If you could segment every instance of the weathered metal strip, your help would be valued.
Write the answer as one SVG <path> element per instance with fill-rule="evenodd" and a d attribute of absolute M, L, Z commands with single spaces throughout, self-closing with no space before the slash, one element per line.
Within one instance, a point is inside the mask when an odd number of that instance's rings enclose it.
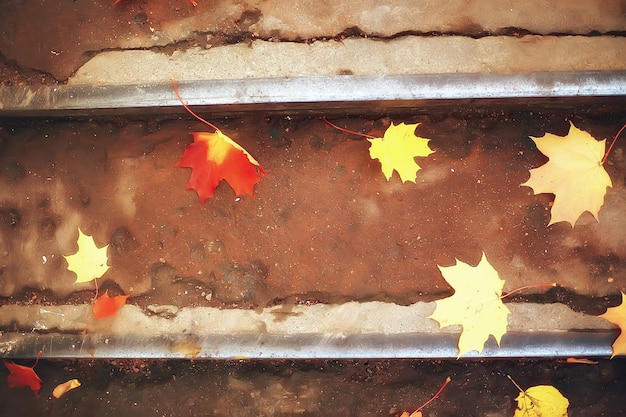
<path fill-rule="evenodd" d="M 551 72 L 516 74 L 435 74 L 388 76 L 358 76 L 302 77 L 222 80 L 207 80 L 180 83 L 181 94 L 189 105 L 206 107 L 210 110 L 228 111 L 253 110 L 279 110 L 291 108 L 308 109 L 335 108 L 349 109 L 371 103 L 379 106 L 408 107 L 422 105 L 425 101 L 474 100 L 585 97 L 626 97 L 626 71 L 616 72 Z M 129 114 L 130 109 L 143 112 L 170 111 L 183 112 L 170 81 L 161 84 L 141 85 L 28 86 L 22 87 L 5 87 L 0 90 L 0 116 L 60 116 L 114 114 Z"/>
<path fill-rule="evenodd" d="M 282 335 L 264 333 L 231 335 L 215 334 L 198 335 L 166 334 L 158 336 L 67 334 L 5 333 L 0 338 L 0 356 L 7 358 L 33 358 L 41 350 L 44 358 L 146 358 L 159 359 L 182 358 L 213 359 L 325 359 L 378 358 L 455 359 L 458 354 L 456 334 L 401 334 L 391 335 L 369 334 L 362 335 L 322 334 L 304 334 Z M 472 352 L 465 354 L 463 358 L 611 357 L 611 344 L 617 335 L 615 331 L 581 332 L 571 331 L 562 334 L 543 332 L 506 334 L 499 348 L 493 339 L 488 341 L 482 353 Z"/>

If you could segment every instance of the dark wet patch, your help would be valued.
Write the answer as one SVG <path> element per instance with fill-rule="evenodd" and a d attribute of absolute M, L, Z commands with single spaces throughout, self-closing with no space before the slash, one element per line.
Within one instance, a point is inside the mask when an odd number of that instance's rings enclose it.
<path fill-rule="evenodd" d="M 121 226 L 114 230 L 109 239 L 109 243 L 114 251 L 118 254 L 123 254 L 131 252 L 136 249 L 140 245 L 136 241 L 130 230 L 126 226 Z"/>
<path fill-rule="evenodd" d="M 153 281 L 154 285 L 170 285 L 174 280 L 176 276 L 174 267 L 164 262 L 159 262 L 151 265 L 149 269 L 149 274 Z"/>
<path fill-rule="evenodd" d="M 230 263 L 223 265 L 215 276 L 216 281 L 212 283 L 217 289 L 215 295 L 218 299 L 227 304 L 239 302 L 248 303 L 259 305 L 259 301 L 265 299 L 267 290 L 265 282 L 269 274 L 269 268 L 260 259 L 255 259 L 244 265 L 234 263 Z"/>
<path fill-rule="evenodd" d="M 604 314 L 608 308 L 617 306 L 622 302 L 620 294 L 612 294 L 600 297 L 591 297 L 576 293 L 564 287 L 557 286 L 541 294 L 519 295 L 512 296 L 508 301 L 515 302 L 552 303 L 560 303 L 565 304 L 573 310 L 579 312 L 590 315 L 596 315 Z"/>
<path fill-rule="evenodd" d="M 569 364 L 562 360 L 439 361 L 399 360 L 316 360 L 294 361 L 276 360 L 252 361 L 243 359 L 224 361 L 167 361 L 121 358 L 110 360 L 41 360 L 36 368 L 43 381 L 40 399 L 34 399 L 30 389 L 10 389 L 4 384 L 0 384 L 0 402 L 7 414 L 24 416 L 111 415 L 196 415 L 200 409 L 204 414 L 218 416 L 303 415 L 398 416 L 404 411 L 411 412 L 430 399 L 448 377 L 452 380 L 439 397 L 424 409 L 424 416 L 509 416 L 514 414 L 518 389 L 507 379 L 508 374 L 525 389 L 538 385 L 553 385 L 570 401 L 569 415 L 618 416 L 626 413 L 622 398 L 626 383 L 626 362 L 622 359 L 602 360 L 596 365 Z M 77 377 L 83 385 L 58 400 L 49 397 L 55 384 Z M 193 334 L 177 345 L 173 342 L 173 349 L 193 349 Z M 31 366 L 33 361 L 19 361 L 23 365 Z"/>
<path fill-rule="evenodd" d="M 240 17 L 236 22 L 238 29 L 244 32 L 249 32 L 251 27 L 252 26 L 260 21 L 263 15 L 261 11 L 257 9 L 253 10 L 246 10 L 242 13 Z"/>
<path fill-rule="evenodd" d="M 8 230 L 16 228 L 19 224 L 22 216 L 21 215 L 16 208 L 6 208 L 0 207 L 0 225 L 4 230 Z"/>
<path fill-rule="evenodd" d="M 5 165 L 2 175 L 5 180 L 10 184 L 18 181 L 22 179 L 26 176 L 26 171 L 22 165 L 18 161 L 13 161 Z"/>

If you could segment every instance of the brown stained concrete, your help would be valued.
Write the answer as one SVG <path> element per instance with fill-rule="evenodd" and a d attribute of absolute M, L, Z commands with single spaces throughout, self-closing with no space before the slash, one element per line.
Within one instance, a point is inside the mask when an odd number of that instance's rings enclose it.
<path fill-rule="evenodd" d="M 430 1 L 416 3 L 411 0 L 397 0 L 382 4 L 378 1 L 326 1 L 298 0 L 290 2 L 287 8 L 283 2 L 254 0 L 243 3 L 233 0 L 200 1 L 197 8 L 182 0 L 125 0 L 114 6 L 112 1 L 89 2 L 66 0 L 40 2 L 4 1 L 0 7 L 0 51 L 6 60 L 14 62 L 20 66 L 50 73 L 62 81 L 72 74 L 93 55 L 105 50 L 137 48 L 166 47 L 164 52 L 169 54 L 182 47 L 196 46 L 207 47 L 228 41 L 235 42 L 247 37 L 258 37 L 269 40 L 303 40 L 322 37 L 332 37 L 352 28 L 358 28 L 364 36 L 388 37 L 403 33 L 438 33 L 472 35 L 506 34 L 510 32 L 545 34 L 603 34 L 626 31 L 625 4 L 618 0 L 574 2 L 539 0 L 504 2 L 489 0 L 466 1 L 460 0 L 446 2 Z"/>
<path fill-rule="evenodd" d="M 396 173 L 388 182 L 381 172 L 379 162 L 370 158 L 367 141 L 333 129 L 316 118 L 250 116 L 212 121 L 259 160 L 268 173 L 255 187 L 254 196 L 237 198 L 225 182 L 218 186 L 215 197 L 201 204 L 195 192 L 185 189 L 191 170 L 175 167 L 192 136 L 188 133 L 206 128 L 195 120 L 135 122 L 60 122 L 13 128 L 0 157 L 0 296 L 28 300 L 32 292 L 62 300 L 79 292 L 93 296 L 94 283 L 77 284 L 63 257 L 75 253 L 79 226 L 100 247 L 109 244 L 109 270 L 98 281 L 101 288 L 132 295 L 132 303 L 252 307 L 309 300 L 330 302 L 382 300 L 405 304 L 436 299 L 451 292 L 438 267 L 453 265 L 457 259 L 475 266 L 484 254 L 506 282 L 505 291 L 534 283 L 555 282 L 572 291 L 589 296 L 617 294 L 626 284 L 625 205 L 623 175 L 625 168 L 620 143 L 606 167 L 613 180 L 597 222 L 586 212 L 574 228 L 564 222 L 547 227 L 552 194 L 533 195 L 531 188 L 519 186 L 529 178 L 528 170 L 546 162 L 529 137 L 549 132 L 564 135 L 571 120 L 600 139 L 615 133 L 622 124 L 580 119 L 585 112 L 489 112 L 490 117 L 469 114 L 398 115 L 392 119 L 340 119 L 334 121 L 347 128 L 381 137 L 390 122 L 421 123 L 416 134 L 431 139 L 432 156 L 417 159 L 421 167 L 415 183 L 401 183 Z"/>
<path fill-rule="evenodd" d="M 435 331 L 431 301 L 453 293 L 437 268 L 461 261 L 476 265 L 483 251 L 506 283 L 505 291 L 531 283 L 556 282 L 571 291 L 588 296 L 616 295 L 626 286 L 625 202 L 623 146 L 619 145 L 606 167 L 614 180 L 597 222 L 587 213 L 574 228 L 563 223 L 547 227 L 551 195 L 535 195 L 523 184 L 530 170 L 545 161 L 528 138 L 548 132 L 564 134 L 570 119 L 600 138 L 614 134 L 623 120 L 587 119 L 574 111 L 561 114 L 518 113 L 474 119 L 463 114 L 405 115 L 399 119 L 341 119 L 334 122 L 379 136 L 391 121 L 421 122 L 419 134 L 431 138 L 435 154 L 423 161 L 417 184 L 401 184 L 397 176 L 386 182 L 377 163 L 369 158 L 366 144 L 313 119 L 265 118 L 214 121 L 254 155 L 270 173 L 255 188 L 255 198 L 236 199 L 228 185 L 220 184 L 215 198 L 201 206 L 195 193 L 184 189 L 190 170 L 174 168 L 190 138 L 188 132 L 205 128 L 194 121 L 48 123 L 12 129 L 0 153 L 0 260 L 2 265 L 0 328 L 82 331 L 88 320 L 93 284 L 76 284 L 62 257 L 76 251 L 76 231 L 79 226 L 101 246 L 108 243 L 111 268 L 99 282 L 100 288 L 130 294 L 129 305 L 97 331 L 134 332 L 180 332 L 190 325 L 212 328 L 223 323 L 222 331 L 320 332 L 325 333 Z M 490 1 L 413 2 L 292 1 L 289 6 L 273 1 L 200 0 L 196 9 L 183 0 L 124 0 L 117 7 L 107 1 L 6 1 L 0 7 L 0 51 L 5 59 L 67 79 L 93 57 L 72 79 L 71 83 L 138 82 L 167 78 L 192 79 L 346 73 L 386 74 L 391 72 L 494 72 L 572 70 L 624 70 L 624 37 L 609 34 L 626 30 L 623 1 L 557 2 L 532 0 L 509 3 Z M 604 320 L 570 311 L 564 304 L 527 305 L 512 305 L 512 330 L 611 328 Z M 144 314 L 149 304 L 172 305 L 179 315 L 173 324 Z M 331 37 L 358 26 L 362 37 L 304 43 L 275 41 Z M 479 36 L 425 37 L 428 32 Z M 162 46 L 152 51 L 101 52 L 113 49 L 143 49 Z M 510 28 L 534 35 L 512 37 Z M 391 37 L 408 32 L 412 34 L 384 41 L 370 37 Z M 285 57 L 304 57 L 297 67 Z M 598 37 L 572 36 L 593 33 L 606 34 Z M 366 61 L 376 49 L 378 60 Z M 306 305 L 311 301 L 339 305 Z M 271 63 L 283 62 L 282 73 Z M 244 39 L 235 46 L 221 45 Z"/>

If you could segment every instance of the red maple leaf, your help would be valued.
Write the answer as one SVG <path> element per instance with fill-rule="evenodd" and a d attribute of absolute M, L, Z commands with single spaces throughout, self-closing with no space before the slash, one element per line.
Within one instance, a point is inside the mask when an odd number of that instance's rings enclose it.
<path fill-rule="evenodd" d="M 261 175 L 265 175 L 265 171 L 253 157 L 243 148 L 223 133 L 218 130 L 214 133 L 202 132 L 193 132 L 194 142 L 187 146 L 183 156 L 176 166 L 192 168 L 192 173 L 185 189 L 195 189 L 202 204 L 206 199 L 214 196 L 214 192 L 218 184 L 225 179 L 238 196 L 245 194 L 253 196 L 253 189 L 255 184 L 260 181 Z"/>
<path fill-rule="evenodd" d="M 9 388 L 13 388 L 27 386 L 31 388 L 35 395 L 35 397 L 38 397 L 42 381 L 36 373 L 35 374 L 34 368 L 37 364 L 42 352 L 39 352 L 35 364 L 31 367 L 21 365 L 5 361 L 3 361 L 10 373 L 7 378 Z"/>
<path fill-rule="evenodd" d="M 107 290 L 103 295 L 96 300 L 92 307 L 93 314 L 96 319 L 99 319 L 107 317 L 114 316 L 122 306 L 124 306 L 129 296 L 130 295 L 122 295 L 110 297 Z"/>

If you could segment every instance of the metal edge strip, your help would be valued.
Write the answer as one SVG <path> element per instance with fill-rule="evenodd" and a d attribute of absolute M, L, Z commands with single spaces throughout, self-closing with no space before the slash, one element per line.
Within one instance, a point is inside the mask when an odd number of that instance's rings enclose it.
<path fill-rule="evenodd" d="M 611 72 L 546 72 L 515 74 L 433 74 L 386 76 L 350 76 L 207 80 L 180 83 L 180 91 L 188 104 L 194 106 L 227 106 L 233 109 L 239 106 L 252 105 L 261 105 L 266 109 L 292 104 L 333 103 L 342 103 L 346 106 L 360 102 L 386 102 L 407 103 L 423 100 L 451 100 L 474 99 L 589 97 L 609 97 L 626 96 L 626 71 Z M 6 87 L 0 89 L 0 116 L 27 116 L 69 115 L 108 109 L 123 115 L 125 109 L 144 109 L 169 107 L 182 109 L 169 82 L 158 84 L 110 85 L 74 85 Z"/>
<path fill-rule="evenodd" d="M 271 334 L 267 333 L 230 335 L 218 334 L 197 335 L 193 334 L 166 334 L 158 336 L 67 334 L 50 333 L 42 334 L 4 333 L 0 338 L 0 358 L 33 358 L 40 350 L 45 358 L 78 358 L 99 359 L 122 358 L 171 359 L 183 358 L 196 359 L 348 359 L 356 358 L 387 359 L 397 358 L 418 359 L 458 359 L 458 334 L 431 334 L 417 333 L 386 335 L 378 334 Z M 480 358 L 610 357 L 612 353 L 611 344 L 617 335 L 617 331 L 569 331 L 556 333 L 552 332 L 514 333 L 505 334 L 499 347 L 493 338 L 489 339 L 482 352 L 470 352 L 461 357 L 469 359 Z"/>

